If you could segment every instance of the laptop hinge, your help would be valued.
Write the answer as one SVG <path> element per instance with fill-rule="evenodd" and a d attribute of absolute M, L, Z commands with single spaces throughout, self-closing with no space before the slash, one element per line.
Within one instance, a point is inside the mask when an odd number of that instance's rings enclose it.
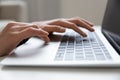
<path fill-rule="evenodd" d="M 113 39 L 110 35 L 108 31 L 107 30 L 103 30 L 102 28 L 102 32 L 110 43 L 115 49 L 118 53 L 120 56 L 120 47 Z"/>

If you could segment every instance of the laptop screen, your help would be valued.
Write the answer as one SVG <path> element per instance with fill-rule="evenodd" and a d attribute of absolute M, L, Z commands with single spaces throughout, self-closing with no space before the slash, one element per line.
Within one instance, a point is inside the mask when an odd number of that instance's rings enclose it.
<path fill-rule="evenodd" d="M 108 40 L 116 50 L 116 52 L 117 50 L 119 54 L 120 52 L 120 0 L 108 0 L 108 4 L 107 5 L 106 10 L 103 21 L 102 27 L 102 31 L 104 35 L 105 35 Z"/>

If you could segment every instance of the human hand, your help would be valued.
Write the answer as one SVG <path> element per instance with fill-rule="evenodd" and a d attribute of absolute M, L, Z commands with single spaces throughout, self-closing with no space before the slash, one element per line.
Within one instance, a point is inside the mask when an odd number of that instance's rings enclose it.
<path fill-rule="evenodd" d="M 15 22 L 10 22 L 10 24 L 9 22 L 5 28 L 4 28 L 2 32 L 0 32 L 0 46 L 1 44 L 0 49 L 0 56 L 11 54 L 9 53 L 14 50 L 19 43 L 23 40 L 30 37 L 35 36 L 39 37 L 45 41 L 48 42 L 49 40 L 48 35 L 49 33 L 43 30 L 36 25 L 32 24 L 25 23 Z"/>
<path fill-rule="evenodd" d="M 52 20 L 44 21 L 33 22 L 33 23 L 38 25 L 39 26 L 44 30 L 50 33 L 53 32 L 65 32 L 65 28 L 69 28 L 72 29 L 77 32 L 84 37 L 88 36 L 86 34 L 86 33 L 81 30 L 78 26 L 79 26 L 88 30 L 92 32 L 95 30 L 92 28 L 93 24 L 92 23 L 87 21 L 83 19 L 78 18 L 80 17 L 74 17 L 76 18 L 71 18 L 67 19 L 63 18 L 57 19 Z"/>

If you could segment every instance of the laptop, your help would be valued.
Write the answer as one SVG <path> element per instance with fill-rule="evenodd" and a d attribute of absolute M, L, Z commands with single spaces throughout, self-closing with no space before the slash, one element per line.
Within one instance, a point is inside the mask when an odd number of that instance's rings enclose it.
<path fill-rule="evenodd" d="M 120 0 L 108 0 L 108 2 L 102 25 L 102 27 L 93 27 L 95 28 L 95 32 L 90 32 L 84 29 L 83 29 L 87 34 L 88 35 L 87 37 L 83 37 L 74 31 L 70 29 L 67 29 L 65 33 L 54 33 L 54 34 L 50 36 L 51 40 L 52 41 L 47 44 L 45 44 L 44 41 L 41 40 L 35 37 L 30 38 L 26 43 L 16 48 L 14 52 L 10 55 L 4 58 L 0 63 L 1 65 L 8 66 L 37 66 L 56 67 L 120 67 Z"/>

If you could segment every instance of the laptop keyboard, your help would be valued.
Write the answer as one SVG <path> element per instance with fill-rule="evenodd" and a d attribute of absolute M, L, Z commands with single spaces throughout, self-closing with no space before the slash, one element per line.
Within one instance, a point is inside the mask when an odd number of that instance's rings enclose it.
<path fill-rule="evenodd" d="M 77 33 L 73 31 L 69 31 L 71 32 L 66 32 L 63 37 L 59 46 L 58 50 L 54 59 L 56 61 L 70 61 L 75 60 L 73 61 L 89 60 L 103 60 L 101 61 L 106 60 L 112 60 L 112 58 L 108 51 L 100 39 L 95 32 L 87 32 L 87 37 L 83 37 L 81 36 Z"/>

